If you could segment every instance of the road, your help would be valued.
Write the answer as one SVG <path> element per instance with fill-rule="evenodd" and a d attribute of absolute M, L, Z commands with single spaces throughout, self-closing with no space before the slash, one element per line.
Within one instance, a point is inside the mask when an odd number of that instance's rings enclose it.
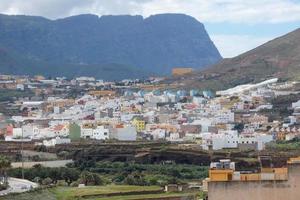
<path fill-rule="evenodd" d="M 38 184 L 35 183 L 24 179 L 11 178 L 11 176 L 8 180 L 9 188 L 5 190 L 1 191 L 0 192 L 0 196 L 2 196 L 6 195 L 10 193 L 20 193 L 25 192 L 38 187 Z"/>

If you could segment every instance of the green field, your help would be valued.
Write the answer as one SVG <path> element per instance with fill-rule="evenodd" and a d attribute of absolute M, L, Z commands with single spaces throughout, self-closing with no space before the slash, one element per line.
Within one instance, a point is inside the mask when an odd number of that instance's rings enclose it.
<path fill-rule="evenodd" d="M 163 192 L 162 188 L 157 186 L 139 186 L 117 185 L 110 185 L 108 186 L 93 186 L 81 188 L 63 187 L 58 187 L 20 194 L 11 195 L 4 197 L 0 197 L 0 200 L 41 200 L 39 199 L 48 200 L 74 200 L 72 199 L 81 200 L 81 199 L 88 200 L 135 200 L 154 199 L 160 197 L 184 197 L 197 195 L 194 193 L 167 193 Z"/>

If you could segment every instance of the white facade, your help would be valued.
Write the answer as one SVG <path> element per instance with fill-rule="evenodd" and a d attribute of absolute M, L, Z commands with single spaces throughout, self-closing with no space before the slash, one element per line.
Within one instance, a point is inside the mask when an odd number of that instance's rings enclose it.
<path fill-rule="evenodd" d="M 93 134 L 93 129 L 91 128 L 81 128 L 81 137 L 87 139 L 88 138 L 92 138 Z"/>
<path fill-rule="evenodd" d="M 239 135 L 237 131 L 233 130 L 229 130 L 231 131 L 219 131 L 218 134 L 210 133 L 203 133 L 201 134 L 202 140 L 202 145 L 201 145 L 203 149 L 208 150 L 210 146 L 211 146 L 213 150 L 218 150 L 226 148 L 238 148 L 239 144 L 251 144 L 256 145 L 256 149 L 259 150 L 263 150 L 265 146 L 266 143 L 273 141 L 273 137 L 272 135 L 256 133 L 252 134 L 243 134 Z"/>
<path fill-rule="evenodd" d="M 292 108 L 294 109 L 298 107 L 300 107 L 300 99 L 299 101 L 292 103 Z"/>
<path fill-rule="evenodd" d="M 166 134 L 166 130 L 162 129 L 157 129 L 153 130 L 150 134 L 153 136 L 153 140 L 165 139 Z"/>
<path fill-rule="evenodd" d="M 45 140 L 43 141 L 43 145 L 48 146 L 55 146 L 57 144 L 68 144 L 72 141 L 68 138 L 63 138 L 57 137 L 49 140 Z"/>
<path fill-rule="evenodd" d="M 173 142 L 181 141 L 184 139 L 180 139 L 180 137 L 179 133 L 175 132 L 176 133 L 170 133 L 169 137 L 166 138 L 167 140 Z"/>
<path fill-rule="evenodd" d="M 193 97 L 193 103 L 199 105 L 203 104 L 205 102 L 205 98 L 201 97 Z"/>
<path fill-rule="evenodd" d="M 22 138 L 22 128 L 13 128 L 13 138 Z"/>
<path fill-rule="evenodd" d="M 105 140 L 109 139 L 109 129 L 108 129 L 103 126 L 98 126 L 97 128 L 93 130 L 93 132 L 92 139 L 101 140 Z"/>
<path fill-rule="evenodd" d="M 136 128 L 132 126 L 126 126 L 128 127 L 119 128 L 115 128 L 111 131 L 110 138 L 115 139 L 122 141 L 135 141 L 137 137 L 137 135 Z"/>
<path fill-rule="evenodd" d="M 228 112 L 220 113 L 219 114 L 215 116 L 215 122 L 216 124 L 221 123 L 230 123 L 234 122 L 234 113 L 229 111 Z"/>
<path fill-rule="evenodd" d="M 23 136 L 26 137 L 33 137 L 40 134 L 40 131 L 38 127 L 31 125 L 25 125 L 22 127 L 23 131 Z"/>
<path fill-rule="evenodd" d="M 212 137 L 212 146 L 213 150 L 219 150 L 225 148 L 237 148 L 238 146 L 238 132 L 234 130 L 229 130 L 231 131 L 219 131 L 218 134 L 213 134 Z"/>
<path fill-rule="evenodd" d="M 209 125 L 210 127 L 212 124 L 212 119 L 206 118 L 202 118 L 198 120 L 196 120 L 190 124 L 195 125 L 201 125 L 201 132 L 203 133 L 208 132 Z"/>

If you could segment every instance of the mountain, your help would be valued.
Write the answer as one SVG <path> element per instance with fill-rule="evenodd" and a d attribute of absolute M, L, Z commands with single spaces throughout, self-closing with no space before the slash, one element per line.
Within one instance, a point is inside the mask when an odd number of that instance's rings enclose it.
<path fill-rule="evenodd" d="M 0 15 L 0 73 L 25 74 L 31 75 L 38 73 L 49 76 L 62 75 L 70 77 L 77 75 L 91 75 L 107 79 L 115 79 L 146 76 L 154 74 L 165 75 L 169 74 L 172 68 L 180 66 L 194 67 L 199 69 L 217 62 L 222 58 L 209 37 L 203 25 L 192 17 L 182 14 L 160 14 L 148 17 L 123 15 L 119 16 L 111 16 L 81 15 L 54 20 L 50 20 L 42 17 Z M 116 70 L 121 72 L 122 76 L 115 74 Z M 113 73 L 109 72 L 111 67 Z"/>
<path fill-rule="evenodd" d="M 225 59 L 213 66 L 204 70 L 196 72 L 192 74 L 168 80 L 171 83 L 176 83 L 184 86 L 185 87 L 191 87 L 216 90 L 225 89 L 238 85 L 252 82 L 256 83 L 273 77 L 279 78 L 282 80 L 300 80 L 300 28 L 283 36 L 270 41 L 252 50 L 233 58 Z"/>

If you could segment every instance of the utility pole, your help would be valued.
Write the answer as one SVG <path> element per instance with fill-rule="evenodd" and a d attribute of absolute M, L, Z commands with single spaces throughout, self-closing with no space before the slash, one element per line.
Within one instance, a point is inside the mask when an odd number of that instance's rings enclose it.
<path fill-rule="evenodd" d="M 23 128 L 23 124 L 21 121 L 21 134 L 22 132 L 21 140 L 22 138 L 21 143 L 21 154 L 22 168 L 22 179 L 24 179 L 24 161 L 23 152 L 24 146 L 23 141 L 24 143 L 23 139 L 24 141 Z"/>

